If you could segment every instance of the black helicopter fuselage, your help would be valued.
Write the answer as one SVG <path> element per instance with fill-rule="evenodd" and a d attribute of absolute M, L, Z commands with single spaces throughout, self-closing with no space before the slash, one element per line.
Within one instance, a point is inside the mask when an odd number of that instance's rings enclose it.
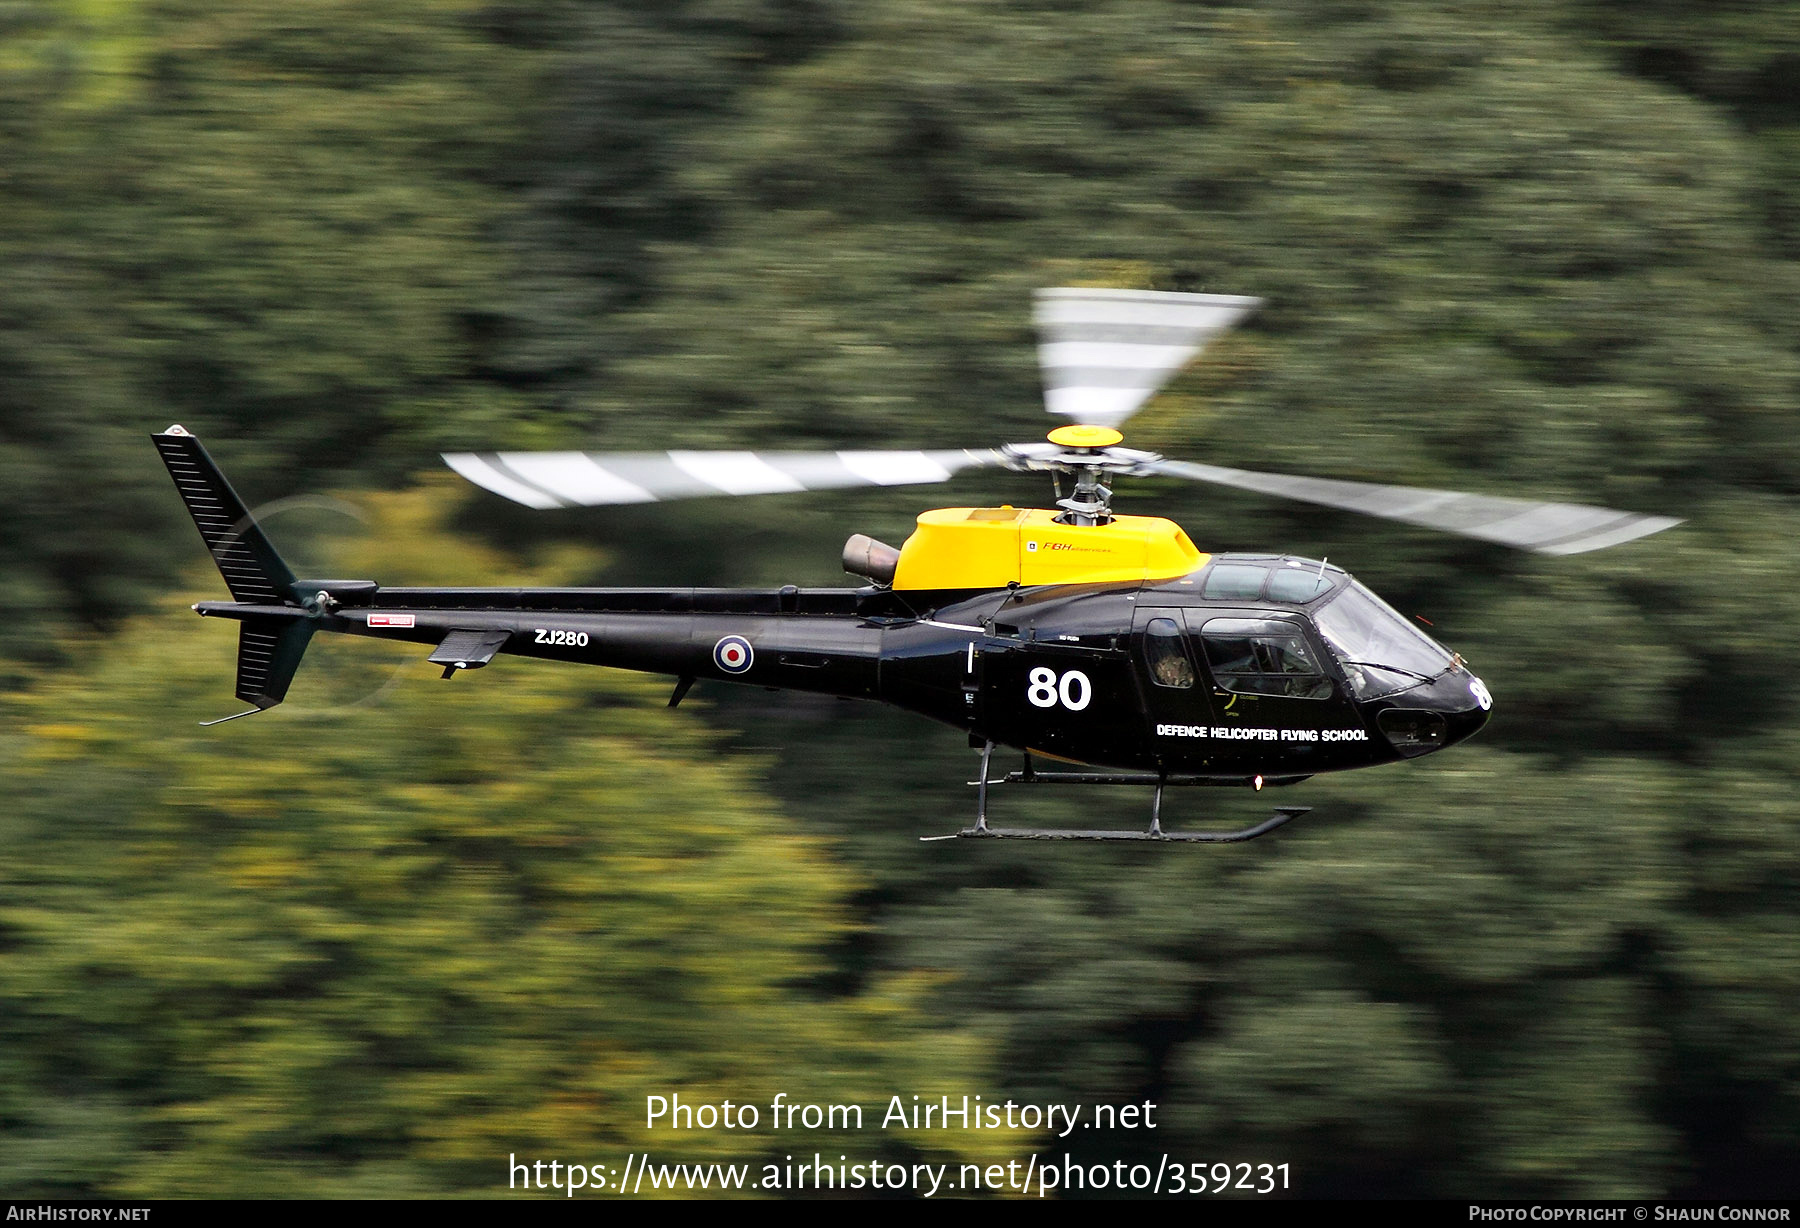
<path fill-rule="evenodd" d="M 1412 757 L 1459 742 L 1482 727 L 1490 701 L 1479 679 L 1340 570 L 1298 559 L 1218 554 L 1194 575 L 1173 580 L 1074 584 L 981 591 L 896 591 L 882 587 L 766 590 L 670 589 L 383 588 L 366 581 L 295 580 L 292 591 L 313 596 L 310 610 L 284 603 L 204 602 L 197 611 L 279 630 L 281 624 L 430 645 L 447 678 L 507 654 L 669 675 L 679 698 L 693 681 L 724 682 L 885 702 L 965 730 L 973 740 L 1085 764 L 1248 784 L 1260 776 L 1273 783 Z M 240 658 L 240 696 L 262 707 L 282 698 L 256 689 L 257 660 Z M 1349 656 L 1339 639 L 1362 633 L 1362 654 L 1404 657 L 1382 661 Z M 1271 598 L 1283 586 L 1305 601 Z"/>
<path fill-rule="evenodd" d="M 240 622 L 236 694 L 259 712 L 282 702 L 314 633 L 344 633 L 426 645 L 447 679 L 506 654 L 664 674 L 677 679 L 672 705 L 698 680 L 718 681 L 886 702 L 962 729 L 987 753 L 997 746 L 1189 783 L 1279 783 L 1428 753 L 1462 740 L 1484 725 L 1491 701 L 1484 686 L 1450 653 L 1338 568 L 1290 556 L 1201 555 L 1171 521 L 1123 519 L 1109 526 L 1068 527 L 1048 513 L 1002 508 L 925 514 L 915 536 L 888 574 L 1082 574 L 1066 582 L 944 587 L 880 580 L 861 588 L 809 589 L 384 588 L 372 580 L 319 580 L 296 577 L 198 441 L 177 425 L 153 438 L 234 600 L 196 604 L 198 613 Z M 1164 559 L 1164 578 L 1101 578 L 1107 569 L 1142 567 L 1147 556 Z M 853 537 L 846 566 L 862 567 L 875 543 Z"/>

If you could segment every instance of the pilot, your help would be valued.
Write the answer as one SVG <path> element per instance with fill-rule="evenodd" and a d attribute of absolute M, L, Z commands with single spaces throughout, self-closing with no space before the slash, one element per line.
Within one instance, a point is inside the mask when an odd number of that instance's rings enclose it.
<path fill-rule="evenodd" d="M 1160 685 L 1173 688 L 1190 688 L 1194 685 L 1195 677 L 1192 665 L 1180 650 L 1158 652 L 1152 666 L 1155 681 Z"/>

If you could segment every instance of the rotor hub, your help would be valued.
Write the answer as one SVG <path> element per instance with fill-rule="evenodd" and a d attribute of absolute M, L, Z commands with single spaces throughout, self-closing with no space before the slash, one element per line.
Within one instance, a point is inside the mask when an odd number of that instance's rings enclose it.
<path fill-rule="evenodd" d="M 1059 427 L 1049 433 L 1047 443 L 1009 445 L 1001 450 L 1002 464 L 1017 471 L 1049 472 L 1057 483 L 1057 506 L 1064 510 L 1063 523 L 1086 525 L 1104 525 L 1114 520 L 1109 506 L 1113 491 L 1102 479 L 1122 475 L 1141 475 L 1152 471 L 1148 467 L 1162 460 L 1159 454 L 1120 447 L 1123 435 L 1114 428 L 1084 424 Z M 1060 475 L 1073 475 L 1076 484 L 1069 497 L 1062 497 Z"/>
<path fill-rule="evenodd" d="M 1108 427 L 1092 425 L 1067 425 L 1051 430 L 1046 437 L 1050 442 L 1067 448 L 1088 449 L 1107 448 L 1121 443 L 1124 437 L 1118 430 Z"/>

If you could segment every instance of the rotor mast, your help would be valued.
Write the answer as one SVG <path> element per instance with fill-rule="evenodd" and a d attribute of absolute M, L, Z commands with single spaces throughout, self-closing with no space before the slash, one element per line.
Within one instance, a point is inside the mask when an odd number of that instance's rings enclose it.
<path fill-rule="evenodd" d="M 1071 497 L 1056 501 L 1065 514 L 1057 519 L 1065 523 L 1084 526 L 1104 525 L 1112 521 L 1110 502 L 1113 490 L 1102 482 L 1104 467 L 1102 460 L 1106 449 L 1122 441 L 1122 433 L 1112 428 L 1087 425 L 1070 425 L 1050 431 L 1047 440 L 1068 449 L 1071 456 L 1090 458 L 1087 462 L 1071 459 L 1069 465 L 1076 475 L 1076 484 Z"/>
<path fill-rule="evenodd" d="M 1112 523 L 1114 518 L 1110 505 L 1113 491 L 1107 480 L 1118 475 L 1140 475 L 1151 472 L 1150 466 L 1162 460 L 1160 454 L 1118 447 L 1123 435 L 1111 427 L 1088 425 L 1069 425 L 1050 431 L 1047 444 L 1010 445 L 1002 449 L 1003 463 L 1014 470 L 1048 472 L 1059 479 L 1062 474 L 1071 474 L 1076 481 L 1072 493 L 1065 499 L 1057 482 L 1058 523 L 1082 526 L 1098 526 Z"/>
<path fill-rule="evenodd" d="M 1057 506 L 1066 512 L 1057 519 L 1064 523 L 1086 526 L 1105 525 L 1114 519 L 1110 511 L 1111 489 L 1100 481 L 1100 469 L 1096 466 L 1083 466 L 1078 471 L 1077 481 L 1072 497 L 1057 500 Z"/>

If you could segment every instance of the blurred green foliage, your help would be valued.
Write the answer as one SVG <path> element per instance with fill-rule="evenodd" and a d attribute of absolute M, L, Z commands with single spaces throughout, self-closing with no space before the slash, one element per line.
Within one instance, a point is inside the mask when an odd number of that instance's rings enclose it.
<path fill-rule="evenodd" d="M 809 1147 L 867 1147 L 866 1136 L 772 1129 L 681 1132 L 645 1127 L 646 1097 L 679 1094 L 686 1103 L 864 1103 L 875 1122 L 894 1091 L 958 1095 L 979 1070 L 967 1026 L 927 1016 L 922 979 L 893 976 L 853 994 L 824 991 L 826 945 L 857 929 L 847 903 L 858 877 L 789 825 L 755 783 L 756 760 L 720 755 L 717 736 L 662 709 L 661 687 L 645 680 L 529 667 L 454 687 L 417 659 L 397 668 L 380 645 L 334 642 L 307 664 L 313 693 L 222 739 L 194 722 L 216 711 L 235 639 L 171 606 L 69 650 L 79 663 L 10 705 L 1 760 L 12 791 L 0 838 L 14 853 L 0 877 L 0 1069 L 0 1188 L 13 1196 L 101 1194 L 116 1197 L 489 1195 L 508 1187 L 507 1156 L 620 1167 L 628 1150 L 740 1162 Z M 443 494 L 382 497 L 351 563 L 381 561 L 444 581 L 503 564 L 442 534 Z M 1007 1138 L 937 1132 L 893 1136 L 936 1160 L 1008 1158 Z M 554 583 L 573 560 L 563 556 L 521 575 Z"/>
<path fill-rule="evenodd" d="M 829 1095 L 879 1094 L 917 1066 L 912 1014 L 884 1041 L 869 1004 L 933 969 L 935 1010 L 988 1042 L 986 1070 L 957 1057 L 925 1068 L 1005 1096 L 1166 1104 L 1156 1136 L 1082 1137 L 1083 1153 L 1290 1161 L 1304 1193 L 1791 1196 L 1800 1163 L 1794 820 L 1800 372 L 1799 4 L 1309 2 L 684 0 L 655 7 L 595 1 L 146 5 L 20 3 L 0 17 L 0 651 L 14 680 L 60 660 L 16 710 L 0 991 L 9 1189 L 208 1192 L 195 1164 L 280 1153 L 282 1189 L 429 1191 L 483 1186 L 455 1166 L 517 1115 L 549 1142 L 624 1120 L 552 1095 L 586 1051 L 554 1037 L 622 1034 L 594 1015 L 619 985 L 560 943 L 631 952 L 635 993 L 661 964 L 644 937 L 668 926 L 705 970 L 658 1071 L 718 1089 L 807 1068 L 806 1011 L 870 1063 Z M 1688 517 L 1682 529 L 1599 556 L 1541 561 L 1403 528 L 1145 480 L 1124 506 L 1173 515 L 1205 546 L 1328 553 L 1472 658 L 1500 703 L 1483 741 L 1434 761 L 1300 787 L 1319 813 L 1262 844 L 1179 854 L 916 847 L 911 836 L 961 824 L 961 740 L 887 712 L 723 693 L 704 721 L 650 712 L 637 684 L 506 664 L 428 699 L 403 686 L 342 716 L 398 743 L 280 714 L 202 735 L 175 728 L 228 694 L 229 635 L 165 608 L 162 589 L 191 593 L 192 536 L 142 435 L 178 418 L 203 435 L 256 497 L 399 480 L 441 446 L 983 446 L 1041 431 L 1028 294 L 1067 281 L 1263 295 L 1269 305 L 1132 423 L 1132 443 L 1227 464 L 1600 503 Z M 772 584 L 828 581 L 849 528 L 898 540 L 921 498 L 885 493 L 538 519 L 471 500 L 464 526 L 509 542 L 600 536 L 613 556 L 565 563 L 581 579 Z M 1036 817 L 1136 822 L 1138 797 L 1002 799 Z M 453 548 L 430 536 L 344 573 L 422 582 Z M 473 1036 L 525 1028 L 511 1066 L 441 1026 L 466 996 Z M 315 648 L 294 699 L 366 692 Z M 1041 499 L 1037 486 L 1006 477 L 944 490 L 943 502 Z M 763 873 L 793 884 L 745 926 L 725 906 Z M 366 1095 L 320 1099 L 312 1072 L 378 1071 Z M 768 1029 L 735 1035 L 736 975 Z M 652 890 L 634 859 L 669 857 L 675 876 Z M 470 553 L 473 583 L 522 569 Z M 518 919 L 548 889 L 543 934 Z M 613 1095 L 642 1072 L 589 1077 Z"/>

